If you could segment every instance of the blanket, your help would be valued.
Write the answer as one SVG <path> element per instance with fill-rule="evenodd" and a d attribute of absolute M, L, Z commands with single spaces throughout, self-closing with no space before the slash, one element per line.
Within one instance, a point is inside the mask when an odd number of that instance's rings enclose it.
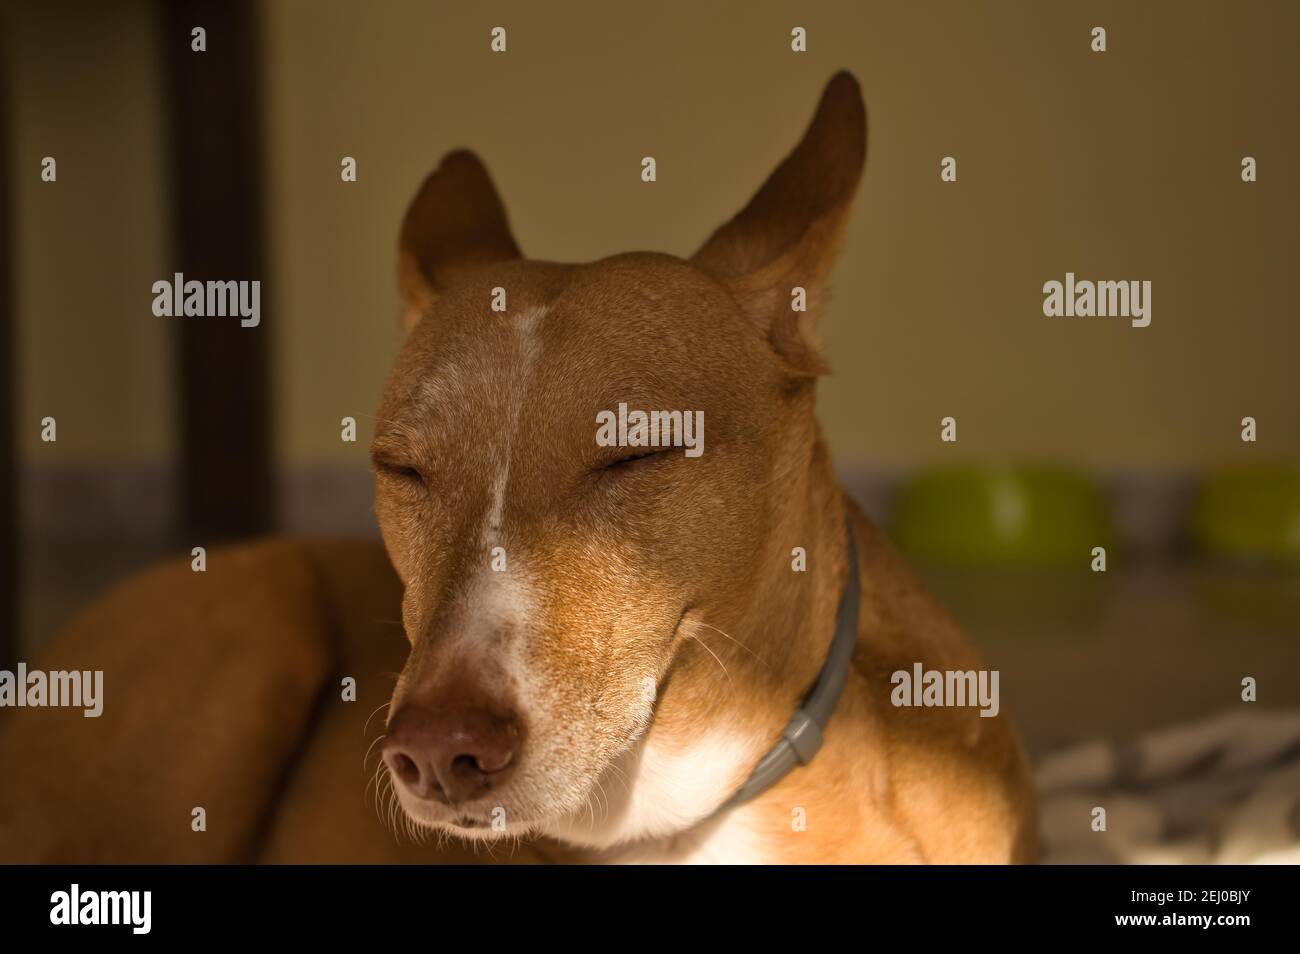
<path fill-rule="evenodd" d="M 1197 864 L 1300 863 L 1300 711 L 1257 711 L 1250 702 L 1202 721 L 1150 732 L 1124 742 L 1093 741 L 1044 759 L 1035 771 L 1039 798 L 1043 864 Z"/>

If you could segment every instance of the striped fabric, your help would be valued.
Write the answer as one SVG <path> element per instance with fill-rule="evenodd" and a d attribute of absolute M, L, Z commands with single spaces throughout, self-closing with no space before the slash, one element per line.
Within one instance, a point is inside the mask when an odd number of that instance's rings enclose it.
<path fill-rule="evenodd" d="M 1241 707 L 1202 721 L 1156 731 L 1127 742 L 1094 741 L 1044 759 L 1036 772 L 1041 814 L 1042 862 L 1050 864 L 1199 864 L 1300 863 L 1300 711 L 1266 711 L 1244 702 Z M 1098 808 L 1104 809 L 1105 830 L 1095 830 L 1100 826 Z"/>

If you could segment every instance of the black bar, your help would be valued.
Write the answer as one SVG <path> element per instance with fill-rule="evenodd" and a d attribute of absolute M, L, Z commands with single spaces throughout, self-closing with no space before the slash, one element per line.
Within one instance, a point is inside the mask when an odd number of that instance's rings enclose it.
<path fill-rule="evenodd" d="M 254 6 L 248 1 L 159 0 L 160 39 L 168 101 L 173 195 L 175 266 L 189 280 L 251 281 L 263 279 L 263 237 L 258 50 Z M 178 318 L 181 449 L 179 516 L 186 545 L 263 533 L 273 528 L 275 513 L 269 394 L 269 333 L 265 323 L 248 329 L 232 318 Z M 206 52 L 191 50 L 191 31 L 197 26 L 206 29 Z"/>
<path fill-rule="evenodd" d="M 57 905 L 90 892 L 149 891 L 149 935 L 163 943 L 199 938 L 208 942 L 290 938 L 295 949 L 339 950 L 345 942 L 418 939 L 421 948 L 468 933 L 498 941 L 519 931 L 534 942 L 560 932 L 616 937 L 638 928 L 651 942 L 675 947 L 681 939 L 717 935 L 736 947 L 740 938 L 757 937 L 766 950 L 779 935 L 800 948 L 882 949 L 882 942 L 903 939 L 907 951 L 932 951 L 935 940 L 956 938 L 964 951 L 994 947 L 1004 940 L 1048 942 L 1061 939 L 1126 938 L 1175 949 L 1193 938 L 1210 938 L 1219 951 L 1254 945 L 1294 930 L 1294 870 L 1283 866 L 1180 866 L 1016 868 L 902 867 L 739 868 L 455 867 L 133 867 L 0 867 L 0 922 L 7 942 L 30 937 L 134 940 L 130 924 L 83 926 L 50 923 Z M 144 894 L 133 905 L 143 927 Z"/>

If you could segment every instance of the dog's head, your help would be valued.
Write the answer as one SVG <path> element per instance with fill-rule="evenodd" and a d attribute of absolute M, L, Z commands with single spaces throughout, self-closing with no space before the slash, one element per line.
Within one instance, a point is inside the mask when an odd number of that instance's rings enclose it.
<path fill-rule="evenodd" d="M 628 254 L 574 266 L 523 260 L 487 172 L 471 153 L 454 152 L 427 178 L 408 209 L 401 231 L 399 279 L 406 308 L 406 338 L 385 391 L 374 438 L 375 507 L 388 552 L 405 587 L 402 619 L 412 650 L 393 697 L 384 757 L 402 806 L 416 824 L 484 838 L 521 833 L 584 810 L 601 774 L 647 730 L 666 677 L 680 660 L 694 620 L 725 615 L 753 598 L 776 553 L 775 517 L 816 442 L 812 385 L 823 366 L 810 332 L 865 156 L 865 118 L 857 83 L 842 73 L 832 80 L 802 141 L 743 210 L 688 260 L 660 254 Z"/>

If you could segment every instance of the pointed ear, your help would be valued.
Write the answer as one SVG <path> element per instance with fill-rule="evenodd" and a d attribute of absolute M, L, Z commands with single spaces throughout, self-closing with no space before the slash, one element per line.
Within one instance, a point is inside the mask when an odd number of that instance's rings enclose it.
<path fill-rule="evenodd" d="M 862 172 L 866 149 L 866 118 L 859 87 L 852 75 L 842 71 L 828 82 L 813 120 L 801 141 L 736 217 L 716 231 L 693 258 L 693 262 L 728 286 L 751 319 L 756 322 L 793 373 L 808 377 L 826 372 L 814 340 L 811 326 L 826 297 L 826 280 L 836 256 L 850 206 Z M 807 311 L 793 311 L 796 287 L 805 289 Z"/>
<path fill-rule="evenodd" d="M 471 151 L 459 150 L 446 155 L 438 167 L 425 180 L 408 207 L 401 228 L 399 243 L 399 285 L 405 309 L 404 326 L 408 332 L 441 291 L 455 282 L 458 271 L 469 267 L 518 258 L 522 255 L 511 234 L 502 203 L 482 162 Z"/>

